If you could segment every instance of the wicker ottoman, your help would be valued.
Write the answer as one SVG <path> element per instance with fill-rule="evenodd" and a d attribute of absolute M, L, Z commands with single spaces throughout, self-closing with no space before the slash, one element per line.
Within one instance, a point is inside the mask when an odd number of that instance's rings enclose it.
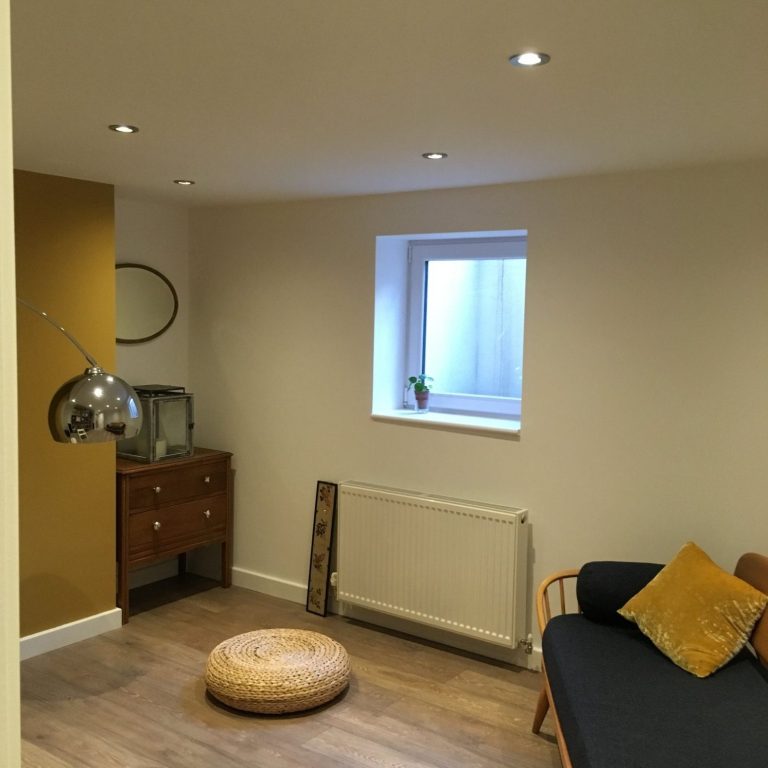
<path fill-rule="evenodd" d="M 224 641 L 214 648 L 208 658 L 205 677 L 208 690 L 215 699 L 235 709 L 264 714 L 281 714 L 302 711 L 327 703 L 341 693 L 348 685 L 350 666 L 347 652 L 339 643 L 317 632 L 292 629 L 266 629 L 241 634 Z"/>

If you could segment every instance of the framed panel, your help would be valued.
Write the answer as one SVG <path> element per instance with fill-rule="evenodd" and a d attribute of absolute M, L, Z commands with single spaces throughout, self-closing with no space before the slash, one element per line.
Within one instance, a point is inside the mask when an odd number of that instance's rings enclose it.
<path fill-rule="evenodd" d="M 308 583 L 306 610 L 324 617 L 327 612 L 327 602 L 330 574 L 330 561 L 336 513 L 338 485 L 325 481 L 318 481 L 316 493 Z"/>

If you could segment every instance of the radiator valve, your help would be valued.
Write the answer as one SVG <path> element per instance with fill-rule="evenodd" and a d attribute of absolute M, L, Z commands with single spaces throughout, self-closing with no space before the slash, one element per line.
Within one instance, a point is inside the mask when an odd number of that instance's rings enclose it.
<path fill-rule="evenodd" d="M 533 654 L 533 636 L 529 633 L 527 637 L 519 640 L 518 647 L 523 648 L 526 654 Z"/>

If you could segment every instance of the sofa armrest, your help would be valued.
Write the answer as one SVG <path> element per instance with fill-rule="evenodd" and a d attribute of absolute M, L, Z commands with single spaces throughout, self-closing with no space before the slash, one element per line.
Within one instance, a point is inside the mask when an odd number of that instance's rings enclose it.
<path fill-rule="evenodd" d="M 556 587 L 559 595 L 559 613 L 578 612 L 578 604 L 574 610 L 568 610 L 565 585 L 567 579 L 576 579 L 580 569 L 566 569 L 555 573 L 544 579 L 538 587 L 536 598 L 536 607 L 539 630 L 541 634 L 552 616 L 552 609 L 549 596 L 549 589 Z"/>

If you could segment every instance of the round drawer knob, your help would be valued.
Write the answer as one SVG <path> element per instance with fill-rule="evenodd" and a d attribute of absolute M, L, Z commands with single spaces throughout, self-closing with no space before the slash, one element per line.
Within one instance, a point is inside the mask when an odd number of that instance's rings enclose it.
<path fill-rule="evenodd" d="M 210 509 L 206 509 L 203 513 L 203 515 L 206 519 L 210 519 L 211 515 L 211 513 Z"/>
<path fill-rule="evenodd" d="M 156 486 L 152 489 L 154 490 L 155 494 L 159 494 L 161 491 L 162 490 L 160 486 Z"/>
<path fill-rule="evenodd" d="M 211 480 L 211 477 L 208 475 L 207 474 L 204 478 L 204 483 L 209 484 L 210 484 Z"/>
<path fill-rule="evenodd" d="M 156 531 L 160 530 L 162 526 L 160 521 L 155 521 L 153 524 L 153 529 Z"/>

